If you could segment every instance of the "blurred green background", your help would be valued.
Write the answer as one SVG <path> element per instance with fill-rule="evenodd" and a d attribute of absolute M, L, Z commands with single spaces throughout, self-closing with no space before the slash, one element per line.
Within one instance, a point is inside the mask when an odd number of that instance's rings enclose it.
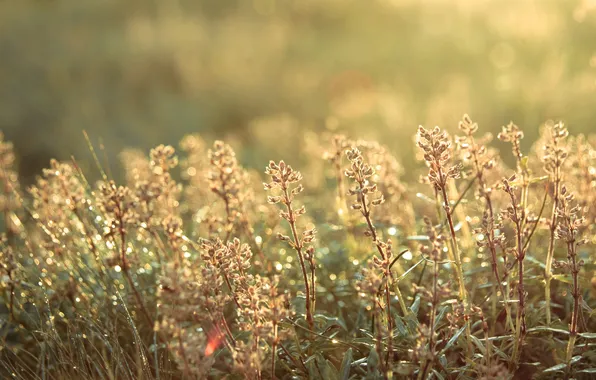
<path fill-rule="evenodd" d="M 117 162 L 116 154 L 126 145 L 145 149 L 161 143 L 177 144 L 184 134 L 199 132 L 207 138 L 227 138 L 244 147 L 242 162 L 262 167 L 268 159 L 298 160 L 303 133 L 342 130 L 354 137 L 379 138 L 407 162 L 412 160 L 412 137 L 418 125 L 439 125 L 453 130 L 465 111 L 487 131 L 496 132 L 511 119 L 526 130 L 526 144 L 536 137 L 539 125 L 548 119 L 563 119 L 573 132 L 596 132 L 596 1 L 502 0 L 437 0 L 415 1 L 381 0 L 95 0 L 0 1 L 0 130 L 15 143 L 23 176 L 29 180 L 53 157 L 68 159 L 72 153 L 85 167 L 92 161 L 81 130 L 87 130 L 95 144 L 102 141 L 110 161 Z"/>

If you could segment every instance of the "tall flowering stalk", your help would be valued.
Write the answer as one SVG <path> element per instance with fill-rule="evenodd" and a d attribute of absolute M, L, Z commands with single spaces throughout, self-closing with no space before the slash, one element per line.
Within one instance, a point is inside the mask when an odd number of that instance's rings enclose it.
<path fill-rule="evenodd" d="M 119 247 L 119 253 L 116 260 L 119 262 L 121 269 L 133 292 L 140 310 L 149 325 L 153 327 L 153 320 L 148 311 L 141 295 L 132 277 L 130 262 L 128 258 L 129 249 L 127 241 L 128 236 L 127 227 L 136 223 L 138 219 L 138 215 L 134 210 L 133 206 L 135 202 L 131 191 L 128 187 L 118 186 L 111 181 L 100 186 L 100 193 L 98 202 L 100 208 L 105 214 L 107 218 L 108 231 L 108 236 L 112 237 Z"/>
<path fill-rule="evenodd" d="M 388 339 L 388 358 L 390 358 L 392 349 L 392 341 L 393 319 L 391 311 L 391 293 L 390 288 L 392 287 L 393 277 L 391 270 L 391 265 L 393 253 L 392 248 L 392 243 L 390 239 L 385 242 L 381 240 L 372 221 L 371 214 L 371 209 L 382 204 L 384 200 L 382 193 L 375 198 L 371 198 L 378 192 L 377 186 L 371 179 L 375 173 L 372 167 L 364 161 L 362 154 L 358 148 L 352 147 L 346 154 L 351 164 L 350 169 L 345 170 L 345 175 L 354 181 L 355 186 L 349 190 L 349 194 L 356 197 L 356 201 L 351 205 L 352 209 L 360 211 L 366 222 L 368 228 L 364 234 L 370 237 L 379 253 L 379 257 L 374 257 L 373 262 L 373 269 L 380 273 L 383 280 L 383 284 L 385 296 Z M 406 306 L 401 293 L 396 284 L 395 289 L 404 315 L 409 312 Z"/>
<path fill-rule="evenodd" d="M 470 305 L 468 301 L 463 274 L 463 268 L 460 251 L 458 246 L 452 209 L 447 192 L 447 185 L 449 181 L 460 177 L 461 166 L 457 165 L 451 165 L 451 143 L 448 138 L 446 132 L 437 127 L 432 130 L 428 130 L 421 126 L 418 128 L 417 140 L 417 144 L 424 154 L 424 160 L 429 168 L 429 172 L 427 177 L 430 183 L 439 194 L 442 199 L 443 209 L 448 223 L 450 240 L 450 247 L 451 255 L 455 262 L 454 269 L 459 291 L 459 298 L 464 305 L 466 314 L 470 313 Z M 468 349 L 471 350 L 471 333 L 469 324 L 466 322 L 466 337 L 468 345 Z"/>
<path fill-rule="evenodd" d="M 516 233 L 520 239 L 523 235 L 527 220 L 526 207 L 527 209 L 528 201 L 530 178 L 530 172 L 528 166 L 528 157 L 523 155 L 521 148 L 521 141 L 524 137 L 523 131 L 511 121 L 507 126 L 503 126 L 501 131 L 497 136 L 500 141 L 506 142 L 510 143 L 513 155 L 516 161 L 516 176 L 521 184 L 520 198 L 516 198 L 516 202 L 512 202 L 519 209 L 515 210 L 520 213 L 520 219 L 517 227 Z M 519 256 L 519 252 L 526 250 L 528 241 L 521 246 L 518 246 L 520 242 L 516 242 L 516 257 Z M 509 281 L 506 281 L 505 292 L 509 294 Z M 507 277 L 509 268 L 507 262 L 505 262 L 505 274 Z M 503 216 L 507 218 L 506 212 Z M 505 254 L 504 258 L 506 261 L 507 257 Z M 514 348 L 519 348 L 516 344 Z"/>
<path fill-rule="evenodd" d="M 562 123 L 557 123 L 552 127 L 550 140 L 544 147 L 545 154 L 543 158 L 544 164 L 544 170 L 548 173 L 553 193 L 553 202 L 550 222 L 549 223 L 549 242 L 545 267 L 545 284 L 546 317 L 547 325 L 551 325 L 551 283 L 553 275 L 552 268 L 554 257 L 555 236 L 557 227 L 557 212 L 559 208 L 561 185 L 563 177 L 562 166 L 568 155 L 564 143 L 569 133 Z"/>
<path fill-rule="evenodd" d="M 557 214 L 559 221 L 556 227 L 556 232 L 555 237 L 565 242 L 567 246 L 567 262 L 559 262 L 557 266 L 564 268 L 571 273 L 572 281 L 572 287 L 571 294 L 574 300 L 572 314 L 569 329 L 570 337 L 568 343 L 566 354 L 566 362 L 570 365 L 571 358 L 573 357 L 573 352 L 578 333 L 578 323 L 581 311 L 580 303 L 581 299 L 578 274 L 581 268 L 584 264 L 584 260 L 578 260 L 577 247 L 585 241 L 578 238 L 579 229 L 585 224 L 585 220 L 581 213 L 580 205 L 574 204 L 574 195 L 568 191 L 565 185 L 563 185 L 560 194 L 561 197 L 558 205 Z"/>
<path fill-rule="evenodd" d="M 481 226 L 477 231 L 485 238 L 477 242 L 479 246 L 488 248 L 491 255 L 491 266 L 497 287 L 503 297 L 508 323 L 511 323 L 511 314 L 509 304 L 507 300 L 508 296 L 503 286 L 498 264 L 497 247 L 498 243 L 504 236 L 495 236 L 495 231 L 498 227 L 498 222 L 496 219 L 492 198 L 493 189 L 487 184 L 487 172 L 495 167 L 494 158 L 490 156 L 485 144 L 489 142 L 493 137 L 489 135 L 479 140 L 474 137 L 478 129 L 478 124 L 472 121 L 466 113 L 459 125 L 459 129 L 465 134 L 456 138 L 457 144 L 464 153 L 464 160 L 472 163 L 473 176 L 476 178 L 477 186 L 477 196 L 484 201 L 484 213 Z"/>
<path fill-rule="evenodd" d="M 526 295 L 524 285 L 524 262 L 526 251 L 524 239 L 525 235 L 523 225 L 526 213 L 523 207 L 520 203 L 516 194 L 517 187 L 512 184 L 515 180 L 517 176 L 513 175 L 511 177 L 503 179 L 501 184 L 502 188 L 509 196 L 511 202 L 503 213 L 505 218 L 509 219 L 514 224 L 515 236 L 515 248 L 513 252 L 516 258 L 518 266 L 518 281 L 517 285 L 518 301 L 514 348 L 512 356 L 514 365 L 517 366 L 520 351 L 527 331 L 525 309 Z"/>
<path fill-rule="evenodd" d="M 265 261 L 264 254 L 255 239 L 254 232 L 251 221 L 249 217 L 249 209 L 248 204 L 252 202 L 254 195 L 252 191 L 250 174 L 238 163 L 234 150 L 227 144 L 221 141 L 215 141 L 212 149 L 208 151 L 210 166 L 207 176 L 211 192 L 223 201 L 225 208 L 224 235 L 222 239 L 227 242 L 234 232 L 238 234 L 244 233 L 254 244 L 261 261 Z"/>
<path fill-rule="evenodd" d="M 297 218 L 305 214 L 306 210 L 304 206 L 296 208 L 294 201 L 296 195 L 300 194 L 305 189 L 299 182 L 303 179 L 302 174 L 294 169 L 283 161 L 276 163 L 272 160 L 266 170 L 266 174 L 271 177 L 271 182 L 264 184 L 265 190 L 274 191 L 278 189 L 280 194 L 276 195 L 268 196 L 268 202 L 272 204 L 276 204 L 280 203 L 284 205 L 285 209 L 280 210 L 280 217 L 284 219 L 289 223 L 292 237 L 278 233 L 280 240 L 285 241 L 296 251 L 299 261 L 304 280 L 306 302 L 305 303 L 307 321 L 311 330 L 314 330 L 314 324 L 313 311 L 315 303 L 315 273 L 314 250 L 312 244 L 315 239 L 316 229 L 307 229 L 303 231 L 301 235 L 298 233 Z M 305 262 L 309 261 L 311 278 L 309 282 L 309 280 Z"/>
<path fill-rule="evenodd" d="M 215 141 L 213 148 L 208 153 L 212 169 L 208 175 L 209 182 L 211 191 L 221 198 L 224 203 L 226 216 L 224 224 L 224 235 L 223 240 L 227 241 L 232 235 L 238 214 L 241 213 L 241 203 L 239 197 L 242 184 L 240 171 L 234 151 L 230 146 L 221 141 Z"/>

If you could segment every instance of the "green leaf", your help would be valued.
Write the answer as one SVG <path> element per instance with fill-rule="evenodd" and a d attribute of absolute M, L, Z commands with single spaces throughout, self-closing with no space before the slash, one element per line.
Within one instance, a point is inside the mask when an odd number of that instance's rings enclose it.
<path fill-rule="evenodd" d="M 531 328 L 527 330 L 528 333 L 535 332 L 550 332 L 557 333 L 565 335 L 569 335 L 569 333 L 567 330 L 551 328 L 549 327 L 540 326 L 538 327 Z"/>
<path fill-rule="evenodd" d="M 553 275 L 552 278 L 559 281 L 569 284 L 573 283 L 572 282 L 572 280 L 571 275 L 565 274 L 560 274 L 556 275 Z"/>
<path fill-rule="evenodd" d="M 420 296 L 416 296 L 416 297 L 410 309 L 413 313 L 417 315 L 420 305 L 421 300 Z"/>
<path fill-rule="evenodd" d="M 402 320 L 399 316 L 395 318 L 396 326 L 396 330 L 398 331 L 398 335 L 404 337 L 408 335 L 408 332 L 405 325 Z"/>
<path fill-rule="evenodd" d="M 437 327 L 443 318 L 445 314 L 448 309 L 448 307 L 444 306 L 442 307 L 441 307 L 435 321 L 435 328 Z"/>
<path fill-rule="evenodd" d="M 443 367 L 448 367 L 448 362 L 446 357 L 444 354 L 439 356 L 439 361 Z"/>
<path fill-rule="evenodd" d="M 397 282 L 398 282 L 404 278 L 417 267 L 420 263 L 424 262 L 424 259 L 422 259 L 417 262 L 417 263 L 412 266 L 405 272 L 400 276 L 397 278 Z"/>
<path fill-rule="evenodd" d="M 580 333 L 579 336 L 586 339 L 596 339 L 596 333 Z"/>
<path fill-rule="evenodd" d="M 369 373 L 371 372 L 375 372 L 378 366 L 379 362 L 379 357 L 377 353 L 375 348 L 371 348 L 367 361 L 367 368 Z"/>
<path fill-rule="evenodd" d="M 339 326 L 345 330 L 346 332 L 347 330 L 347 326 L 346 326 L 344 321 L 341 319 L 337 317 L 330 317 L 326 315 L 322 314 L 316 314 L 312 317 L 316 320 L 321 320 L 327 322 L 326 327 L 333 326 L 333 323 L 335 323 L 335 326 Z"/>
<path fill-rule="evenodd" d="M 547 176 L 543 176 L 539 177 L 536 177 L 532 178 L 529 182 L 532 184 L 544 182 L 544 181 L 548 180 L 549 177 Z"/>
<path fill-rule="evenodd" d="M 434 369 L 432 371 L 436 378 L 440 380 L 444 380 L 445 379 L 439 372 Z"/>
<path fill-rule="evenodd" d="M 326 380 L 329 379 L 335 380 L 339 380 L 339 373 L 335 367 L 330 361 L 325 359 L 320 355 L 319 356 L 321 361 L 319 362 L 322 367 L 323 378 Z"/>
<path fill-rule="evenodd" d="M 451 338 L 447 343 L 445 347 L 441 350 L 441 352 L 445 352 L 454 345 L 463 332 L 466 328 L 466 325 L 465 325 L 457 331 Z"/>
<path fill-rule="evenodd" d="M 548 368 L 543 371 L 544 372 L 546 373 L 551 372 L 558 372 L 563 370 L 568 367 L 566 363 L 561 363 L 554 366 Z"/>
<path fill-rule="evenodd" d="M 309 371 L 309 377 L 312 379 L 318 379 L 325 380 L 329 379 L 334 380 L 339 380 L 339 375 L 337 371 L 334 366 L 319 353 L 318 353 L 313 356 L 309 357 L 305 362 Z"/>
<path fill-rule="evenodd" d="M 344 355 L 344 357 L 342 361 L 339 373 L 339 379 L 341 380 L 345 380 L 349 379 L 351 363 L 352 363 L 353 357 L 352 348 L 349 348 Z"/>
<path fill-rule="evenodd" d="M 486 349 L 484 345 L 480 339 L 473 335 L 471 335 L 472 342 L 476 345 L 480 352 L 484 354 L 486 351 Z"/>
<path fill-rule="evenodd" d="M 546 267 L 546 265 L 541 261 L 530 255 L 526 255 L 525 257 L 527 260 L 532 262 L 536 264 L 543 269 L 547 268 Z"/>
<path fill-rule="evenodd" d="M 577 373 L 583 373 L 592 374 L 596 374 L 596 368 L 587 368 L 589 369 L 585 369 L 577 371 L 575 372 Z"/>

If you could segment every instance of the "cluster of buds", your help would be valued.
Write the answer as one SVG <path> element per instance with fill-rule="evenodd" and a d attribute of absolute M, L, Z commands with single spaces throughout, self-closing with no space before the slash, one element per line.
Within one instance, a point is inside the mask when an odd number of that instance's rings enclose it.
<path fill-rule="evenodd" d="M 163 223 L 165 219 L 178 214 L 179 198 L 181 191 L 181 186 L 171 177 L 171 170 L 177 167 L 178 161 L 174 148 L 170 146 L 160 145 L 150 151 L 150 158 L 148 164 L 148 172 L 146 178 L 134 181 L 135 195 L 137 199 L 137 211 L 139 215 L 139 222 L 146 228 L 158 226 Z"/>
<path fill-rule="evenodd" d="M 119 240 L 120 248 L 120 253 L 107 260 L 113 265 L 119 264 L 125 272 L 130 266 L 127 256 L 128 252 L 126 248 L 126 236 L 128 232 L 127 228 L 130 226 L 135 226 L 139 224 L 140 217 L 136 210 L 137 201 L 129 187 L 121 186 L 117 186 L 112 180 L 107 183 L 100 184 L 99 191 L 96 198 L 97 206 L 104 216 L 104 237 L 113 239 L 114 241 Z"/>
<path fill-rule="evenodd" d="M 595 144 L 589 140 L 586 136 L 580 134 L 572 140 L 570 151 L 575 153 L 569 157 L 571 172 L 574 178 L 575 188 L 577 199 L 584 209 L 584 214 L 592 224 L 596 221 L 596 153 Z"/>
<path fill-rule="evenodd" d="M 450 165 L 451 157 L 451 142 L 448 137 L 446 131 L 442 130 L 438 127 L 428 130 L 421 126 L 419 126 L 417 136 L 417 145 L 422 149 L 424 161 L 429 168 L 429 173 L 427 177 L 428 181 L 438 190 L 445 190 L 449 179 L 456 179 L 460 177 L 461 165 Z"/>
<path fill-rule="evenodd" d="M 29 192 L 33 198 L 33 208 L 35 211 L 35 217 L 42 221 L 45 225 L 51 228 L 57 227 L 62 228 L 69 226 L 71 217 L 69 212 L 78 209 L 83 208 L 88 200 L 85 198 L 85 187 L 77 175 L 72 164 L 62 163 L 52 159 L 50 162 L 50 168 L 44 169 L 42 177 L 38 179 L 36 184 L 29 189 Z"/>
<path fill-rule="evenodd" d="M 456 136 L 455 141 L 458 148 L 465 152 L 463 159 L 468 161 L 472 160 L 477 162 L 478 169 L 483 170 L 491 170 L 494 166 L 494 158 L 487 156 L 488 149 L 487 149 L 485 144 L 489 143 L 492 139 L 492 135 L 488 134 L 483 137 L 480 141 L 476 141 L 474 136 L 478 130 L 478 124 L 472 121 L 469 115 L 465 114 L 460 122 L 459 121 L 458 128 L 465 134 L 462 136 Z"/>
<path fill-rule="evenodd" d="M 567 148 L 564 144 L 564 141 L 569 134 L 567 128 L 560 122 L 551 127 L 551 139 L 543 146 L 544 154 L 543 159 L 544 165 L 544 169 L 549 175 L 552 181 L 561 181 L 561 173 L 560 171 L 564 163 L 568 156 Z"/>
<path fill-rule="evenodd" d="M 474 174 L 478 181 L 478 192 L 481 197 L 487 198 L 487 203 L 491 201 L 486 197 L 490 197 L 491 189 L 486 183 L 485 172 L 495 167 L 495 161 L 493 153 L 489 152 L 487 145 L 492 139 L 492 135 L 488 134 L 478 139 L 474 137 L 478 129 L 478 124 L 472 121 L 467 113 L 459 123 L 458 127 L 465 134 L 462 136 L 456 136 L 455 139 L 456 144 L 463 153 L 463 158 L 464 162 L 472 162 Z M 487 205 L 487 208 L 492 207 L 492 205 Z"/>
<path fill-rule="evenodd" d="M 506 240 L 505 235 L 501 233 L 497 235 L 494 231 L 502 231 L 503 225 L 502 215 L 498 214 L 493 217 L 492 218 L 488 212 L 484 212 L 480 226 L 473 231 L 478 236 L 476 243 L 479 248 L 484 248 L 495 249 L 498 247 L 504 247 Z"/>
<path fill-rule="evenodd" d="M 503 178 L 499 186 L 504 192 L 508 194 L 511 202 L 502 212 L 502 216 L 512 222 L 519 227 L 522 225 L 524 217 L 522 212 L 525 210 L 520 210 L 520 206 L 516 192 L 518 187 L 513 183 L 518 177 L 514 174 L 507 178 Z"/>
<path fill-rule="evenodd" d="M 369 198 L 375 195 L 378 191 L 377 185 L 371 182 L 371 178 L 375 173 L 374 169 L 367 163 L 365 163 L 361 152 L 357 147 L 352 147 L 346 154 L 350 163 L 350 168 L 345 170 L 344 174 L 355 182 L 355 188 L 349 189 L 349 194 L 356 197 L 356 201 L 351 205 L 352 209 L 360 211 L 365 218 L 369 218 L 371 207 L 380 205 L 385 202 L 383 194 L 369 201 Z M 373 236 L 376 242 L 374 227 L 364 233 L 368 236 Z"/>
<path fill-rule="evenodd" d="M 246 220 L 244 203 L 249 195 L 249 190 L 248 185 L 249 179 L 247 174 L 243 168 L 238 164 L 235 152 L 229 145 L 221 141 L 215 141 L 212 149 L 208 150 L 208 155 L 211 167 L 207 175 L 210 190 L 224 202 L 226 218 L 224 223 L 225 241 L 231 237 L 235 225 L 239 223 L 250 224 Z"/>
<path fill-rule="evenodd" d="M 524 137 L 523 131 L 515 124 L 511 122 L 506 126 L 502 126 L 502 131 L 497 135 L 498 139 L 504 142 L 508 142 L 512 144 L 512 150 L 515 157 L 520 162 L 523 156 L 521 150 L 521 141 Z"/>
<path fill-rule="evenodd" d="M 15 320 L 15 313 L 14 309 L 15 305 L 15 289 L 20 283 L 16 273 L 18 267 L 16 258 L 12 246 L 8 244 L 7 238 L 4 232 L 0 237 L 0 289 L 4 294 L 5 289 L 9 295 L 8 300 L 9 317 Z"/>
<path fill-rule="evenodd" d="M 561 190 L 561 199 L 557 210 L 558 222 L 555 237 L 565 242 L 568 247 L 568 251 L 567 262 L 561 261 L 555 263 L 556 266 L 569 272 L 576 277 L 584 263 L 584 260 L 577 260 L 577 247 L 588 242 L 584 239 L 578 239 L 578 234 L 580 230 L 585 224 L 585 219 L 581 214 L 581 207 L 577 204 L 573 204 L 575 199 L 574 194 L 568 191 L 564 184 Z"/>
<path fill-rule="evenodd" d="M 138 215 L 136 212 L 136 200 L 129 187 L 121 186 L 117 186 L 113 180 L 107 183 L 101 184 L 99 188 L 99 193 L 97 196 L 98 207 L 107 218 L 106 222 L 109 229 L 108 235 L 114 234 L 117 229 L 124 228 L 130 224 L 135 224 L 138 220 Z"/>
<path fill-rule="evenodd" d="M 557 227 L 556 236 L 557 238 L 569 243 L 577 243 L 576 238 L 579 229 L 585 224 L 585 220 L 581 215 L 581 208 L 578 204 L 572 205 L 575 197 L 574 194 L 568 191 L 566 186 L 563 184 L 561 191 L 561 201 L 557 213 L 560 220 L 561 220 Z"/>
<path fill-rule="evenodd" d="M 20 203 L 17 197 L 14 196 L 19 189 L 18 175 L 14 169 L 15 159 L 13 144 L 9 142 L 4 141 L 4 135 L 0 131 L 0 183 L 3 188 L 0 197 L 0 211 L 4 212 L 13 211 L 20 207 Z"/>

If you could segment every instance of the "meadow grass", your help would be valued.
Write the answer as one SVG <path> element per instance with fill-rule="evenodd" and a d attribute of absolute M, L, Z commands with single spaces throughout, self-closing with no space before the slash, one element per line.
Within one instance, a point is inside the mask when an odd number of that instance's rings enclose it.
<path fill-rule="evenodd" d="M 478 135 L 478 125 L 464 114 L 456 137 L 439 128 L 419 128 L 416 137 L 419 181 L 404 182 L 402 166 L 384 145 L 340 135 L 322 136 L 312 146 L 302 147 L 309 160 L 290 157 L 268 163 L 263 173 L 244 168 L 231 145 L 221 141 L 209 143 L 196 134 L 185 138 L 178 148 L 160 145 L 148 154 L 130 149 L 121 154 L 126 181 L 118 185 L 100 163 L 91 143 L 91 152 L 97 163 L 97 173 L 84 173 L 74 158 L 65 162 L 52 161 L 32 187 L 20 186 L 11 143 L 0 139 L 0 171 L 3 224 L 0 263 L 0 377 L 20 379 L 190 379 L 195 378 L 310 379 L 423 379 L 592 378 L 596 372 L 594 307 L 596 288 L 596 137 L 570 134 L 563 123 L 547 122 L 530 152 L 522 151 L 523 130 L 512 123 L 503 127 L 497 139 L 511 145 L 515 167 L 506 167 L 489 135 Z M 293 161 L 307 162 L 301 171 L 289 164 Z"/>

